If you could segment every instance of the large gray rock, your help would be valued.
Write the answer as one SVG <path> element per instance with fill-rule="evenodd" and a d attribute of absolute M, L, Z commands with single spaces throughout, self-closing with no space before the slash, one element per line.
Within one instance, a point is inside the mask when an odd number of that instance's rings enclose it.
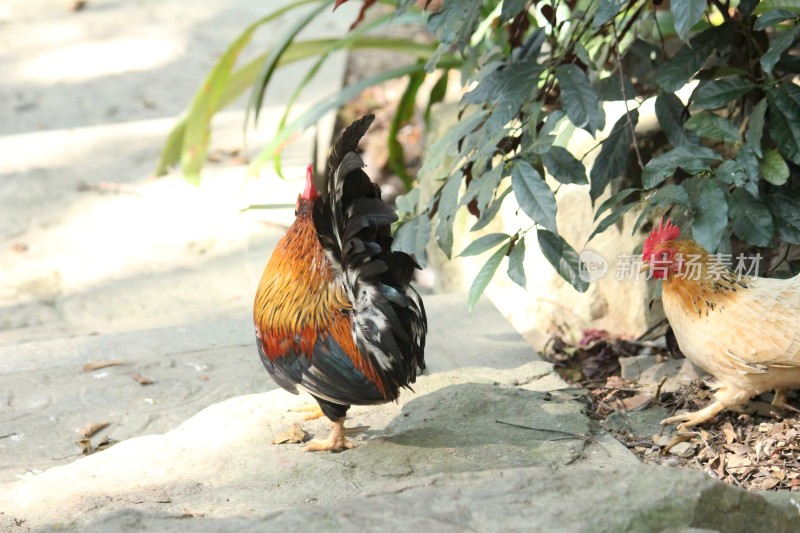
<path fill-rule="evenodd" d="M 507 371 L 473 368 L 422 376 L 415 386 L 416 394 L 403 394 L 398 404 L 352 408 L 349 424 L 368 424 L 370 429 L 354 438 L 361 446 L 341 454 L 303 453 L 300 445 L 271 446 L 271 438 L 301 416 L 288 410 L 308 401 L 279 390 L 263 394 L 243 396 L 210 406 L 171 432 L 129 439 L 107 450 L 15 483 L 0 486 L 0 508 L 8 520 L 15 519 L 34 529 L 54 522 L 67 527 L 80 525 L 106 512 L 131 507 L 142 510 L 200 514 L 206 516 L 251 516 L 309 502 L 331 504 L 392 480 L 418 478 L 434 474 L 534 466 L 554 467 L 587 461 L 599 450 L 605 456 L 635 461 L 616 441 L 598 442 L 590 437 L 589 421 L 581 412 L 581 406 L 566 393 L 533 391 L 538 381 L 553 383 L 548 363 L 535 362 Z M 303 425 L 316 436 L 327 432 L 327 422 L 320 420 Z M 524 382 L 527 390 L 514 386 Z"/>
<path fill-rule="evenodd" d="M 0 483 L 15 480 L 80 457 L 78 430 L 92 423 L 109 422 L 109 426 L 92 439 L 95 444 L 106 437 L 119 441 L 142 435 L 166 432 L 206 407 L 233 397 L 269 391 L 276 387 L 262 367 L 256 351 L 249 309 L 242 308 L 234 318 L 169 328 L 33 342 L 20 345 L 0 346 L 0 438 L 0 467 Z M 430 327 L 427 355 L 429 373 L 465 367 L 484 367 L 483 377 L 514 367 L 539 359 L 489 302 L 484 300 L 468 315 L 463 294 L 426 296 Z M 547 364 L 539 362 L 545 367 L 517 376 L 521 382 L 535 378 L 538 371 L 550 387 L 558 387 L 559 382 Z M 85 372 L 81 369 L 89 361 L 123 360 L 125 364 Z M 144 387 L 132 378 L 137 373 L 154 382 Z"/>
<path fill-rule="evenodd" d="M 554 470 L 542 467 L 438 475 L 389 483 L 364 495 L 339 501 L 334 505 L 317 505 L 314 501 L 273 512 L 255 512 L 248 516 L 188 519 L 185 515 L 127 509 L 102 516 L 91 523 L 90 530 L 99 533 L 135 530 L 170 532 L 197 531 L 241 532 L 259 530 L 294 532 L 313 530 L 318 532 L 351 531 L 438 531 L 447 532 L 480 531 L 638 532 L 671 531 L 774 532 L 795 532 L 798 516 L 797 507 L 785 499 L 748 492 L 721 484 L 698 472 L 686 472 L 646 465 L 634 464 L 607 468 L 579 466 Z M 328 487 L 318 486 L 318 494 L 328 492 Z"/>

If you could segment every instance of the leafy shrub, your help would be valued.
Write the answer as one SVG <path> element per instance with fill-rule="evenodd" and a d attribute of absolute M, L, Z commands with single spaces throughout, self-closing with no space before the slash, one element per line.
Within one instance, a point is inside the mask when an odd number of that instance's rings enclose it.
<path fill-rule="evenodd" d="M 415 65 L 374 76 L 368 83 L 399 76 L 409 76 L 409 87 L 396 120 L 404 120 L 423 77 L 434 70 L 460 68 L 464 85 L 472 88 L 461 97 L 458 123 L 430 148 L 417 178 L 441 182 L 428 203 L 419 206 L 417 190 L 397 200 L 402 219 L 396 235 L 396 245 L 422 259 L 431 233 L 449 258 L 453 250 L 453 220 L 458 209 L 467 208 L 477 219 L 471 230 L 482 229 L 495 217 L 506 197 L 513 193 L 522 211 L 535 223 L 510 234 L 497 233 L 478 238 L 461 255 L 495 250 L 473 283 L 469 302 L 474 303 L 507 255 L 509 278 L 525 288 L 524 253 L 525 241 L 534 231 L 541 251 L 557 272 L 580 292 L 588 287 L 580 278 L 578 252 L 560 236 L 556 222 L 556 196 L 561 184 L 586 184 L 593 206 L 611 186 L 613 194 L 595 208 L 596 227 L 589 239 L 606 230 L 634 207 L 642 208 L 635 229 L 657 208 L 670 210 L 708 251 L 729 251 L 731 235 L 758 247 L 785 247 L 800 243 L 800 87 L 792 80 L 800 71 L 800 58 L 792 46 L 800 36 L 800 7 L 792 0 L 727 0 L 673 0 L 667 7 L 650 0 L 446 0 L 425 18 L 427 26 L 440 42 L 437 48 L 418 46 Z M 596 146 L 599 152 L 588 176 L 583 162 L 555 142 L 553 133 L 563 120 L 595 136 L 606 124 L 603 102 L 625 101 L 626 112 Z M 347 87 L 336 99 L 322 103 L 279 133 L 255 164 L 262 164 L 288 136 L 287 131 L 312 124 L 323 113 L 358 93 L 359 87 Z M 651 152 L 640 149 L 642 135 L 635 130 L 643 102 L 652 98 L 664 143 Z M 290 43 L 296 33 L 289 32 L 281 47 L 260 61 L 261 72 L 254 84 L 254 110 L 274 68 L 306 43 Z M 337 46 L 344 48 L 365 44 L 366 21 Z M 206 81 L 215 93 L 227 94 L 215 84 L 235 43 Z M 394 16 L 418 16 L 410 0 L 397 0 Z M 686 106 L 675 93 L 692 81 L 697 81 Z M 554 192 L 544 179 L 546 172 L 559 184 Z M 195 153 L 188 170 L 197 170 L 202 162 Z M 362 14 L 375 2 L 366 0 Z"/>

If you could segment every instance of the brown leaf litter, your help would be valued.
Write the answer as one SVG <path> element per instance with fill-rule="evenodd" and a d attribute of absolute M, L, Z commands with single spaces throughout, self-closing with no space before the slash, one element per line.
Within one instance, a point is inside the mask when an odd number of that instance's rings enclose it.
<path fill-rule="evenodd" d="M 307 434 L 298 423 L 293 423 L 286 432 L 281 432 L 273 439 L 272 444 L 299 443 L 305 442 L 308 438 Z"/>
<path fill-rule="evenodd" d="M 776 412 L 768 402 L 772 400 L 771 393 L 752 400 L 739 412 L 725 411 L 712 423 L 707 423 L 684 435 L 670 436 L 671 427 L 661 427 L 649 417 L 652 434 L 635 434 L 630 429 L 622 429 L 609 422 L 609 415 L 633 417 L 651 408 L 662 408 L 665 417 L 681 410 L 696 410 L 708 404 L 713 398 L 711 390 L 699 381 L 662 390 L 666 377 L 655 383 L 644 379 L 622 379 L 619 358 L 646 355 L 652 356 L 658 365 L 683 356 L 671 349 L 669 339 L 618 339 L 603 331 L 587 330 L 579 334 L 561 332 L 549 341 L 543 353 L 565 380 L 587 391 L 586 399 L 588 415 L 645 462 L 702 471 L 728 484 L 751 490 L 777 490 L 800 491 L 800 423 L 797 413 L 789 410 Z M 790 392 L 789 402 L 800 403 Z"/>

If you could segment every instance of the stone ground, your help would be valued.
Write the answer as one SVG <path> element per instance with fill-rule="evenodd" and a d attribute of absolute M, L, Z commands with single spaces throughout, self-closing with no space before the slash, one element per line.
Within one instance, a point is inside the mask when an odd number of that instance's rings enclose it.
<path fill-rule="evenodd" d="M 799 508 L 787 495 L 748 492 L 725 486 L 702 474 L 640 464 L 621 444 L 596 428 L 583 412 L 582 391 L 569 389 L 485 300 L 468 316 L 463 294 L 427 296 L 431 329 L 427 371 L 396 405 L 352 409 L 351 425 L 370 426 L 353 438 L 360 446 L 340 454 L 304 454 L 299 444 L 270 445 L 272 438 L 301 416 L 290 411 L 308 400 L 275 389 L 261 367 L 252 342 L 249 309 L 261 268 L 292 215 L 290 210 L 241 213 L 238 208 L 253 203 L 292 203 L 300 184 L 270 176 L 245 182 L 245 167 L 224 161 L 210 166 L 201 189 L 190 188 L 177 173 L 157 181 L 150 177 L 165 135 L 219 54 L 247 23 L 276 6 L 242 0 L 90 0 L 82 11 L 72 12 L 68 1 L 10 0 L 0 5 L 0 368 L 0 531 L 64 530 L 249 531 L 258 528 L 304 531 L 435 529 L 445 531 L 647 531 L 658 530 L 793 531 Z M 314 138 L 330 139 L 331 119 L 290 147 L 283 164 L 288 176 L 301 178 L 314 149 Z M 269 95 L 261 130 L 250 135 L 250 147 L 262 144 L 303 66 L 281 71 L 286 82 Z M 213 149 L 240 148 L 241 103 L 216 121 Z M 348 5 L 305 30 L 316 37 L 343 34 L 359 7 Z M 334 57 L 302 102 L 338 88 L 346 58 Z M 324 420 L 301 423 L 310 435 L 326 433 Z M 262 46 L 279 36 L 273 28 L 256 38 Z M 107 424 L 85 438 L 80 431 Z M 83 457 L 106 442 L 108 449 Z"/>

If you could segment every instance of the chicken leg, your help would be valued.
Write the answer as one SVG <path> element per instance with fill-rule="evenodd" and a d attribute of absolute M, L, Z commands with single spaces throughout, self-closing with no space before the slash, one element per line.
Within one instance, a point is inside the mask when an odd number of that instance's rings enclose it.
<path fill-rule="evenodd" d="M 355 448 L 355 444 L 347 440 L 345 435 L 347 431 L 344 427 L 345 418 L 331 422 L 331 432 L 327 440 L 317 439 L 311 440 L 302 450 L 306 452 L 319 451 L 325 451 L 338 452 L 347 449 Z"/>
<path fill-rule="evenodd" d="M 709 420 L 725 409 L 725 406 L 719 401 L 715 401 L 704 408 L 694 412 L 685 413 L 673 416 L 665 419 L 660 422 L 661 425 L 674 424 L 680 422 L 676 429 L 680 432 Z"/>

